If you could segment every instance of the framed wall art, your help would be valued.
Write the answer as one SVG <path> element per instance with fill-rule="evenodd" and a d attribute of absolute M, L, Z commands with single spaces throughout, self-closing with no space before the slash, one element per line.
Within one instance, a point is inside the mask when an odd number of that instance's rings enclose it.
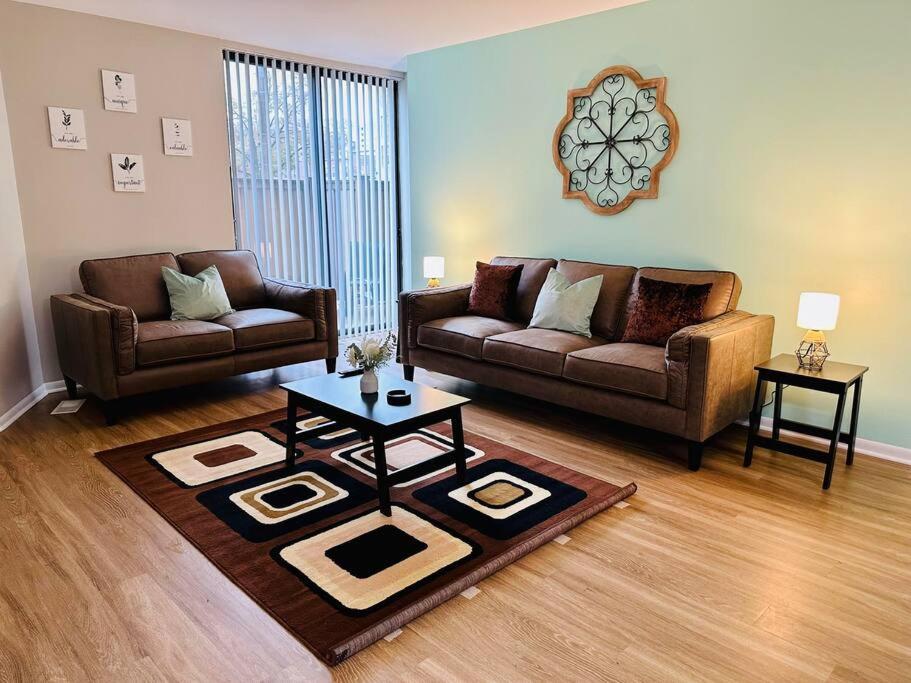
<path fill-rule="evenodd" d="M 568 91 L 566 101 L 566 113 L 556 127 L 552 145 L 553 160 L 563 178 L 563 197 L 580 199 L 590 211 L 611 216 L 624 210 L 637 198 L 657 198 L 661 172 L 672 159 L 676 150 L 679 135 L 676 118 L 665 101 L 666 78 L 645 79 L 634 69 L 628 66 L 614 66 L 602 70 L 585 87 Z"/>
<path fill-rule="evenodd" d="M 111 153 L 111 160 L 114 188 L 115 192 L 145 192 L 145 181 L 142 155 L 134 154 Z"/>
<path fill-rule="evenodd" d="M 47 107 L 50 134 L 52 147 L 60 149 L 74 149 L 83 150 L 87 149 L 85 122 L 83 110 L 66 107 L 52 107 Z"/>
<path fill-rule="evenodd" d="M 193 156 L 192 132 L 191 121 L 186 119 L 162 118 L 162 124 L 164 151 L 164 155 L 179 156 Z"/>
<path fill-rule="evenodd" d="M 101 70 L 102 78 L 104 105 L 106 110 L 133 113 L 138 111 L 137 104 L 135 79 L 133 74 L 117 71 Z"/>

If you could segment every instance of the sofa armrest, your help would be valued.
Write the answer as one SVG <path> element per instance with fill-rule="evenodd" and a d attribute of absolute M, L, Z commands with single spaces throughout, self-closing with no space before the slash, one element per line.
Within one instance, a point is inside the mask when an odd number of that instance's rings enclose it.
<path fill-rule="evenodd" d="M 401 293 L 399 297 L 399 322 L 398 359 L 400 363 L 408 364 L 409 350 L 417 347 L 417 329 L 423 323 L 442 318 L 463 315 L 467 312 L 471 284 L 462 284 L 443 288 L 416 290 Z"/>
<path fill-rule="evenodd" d="M 314 321 L 316 340 L 327 341 L 329 346 L 329 358 L 335 358 L 338 354 L 337 298 L 335 289 L 327 288 L 280 279 L 264 277 L 267 301 L 272 307 L 297 313 Z"/>
<path fill-rule="evenodd" d="M 130 308 L 114 304 L 86 294 L 52 295 L 51 300 L 51 311 L 60 366 L 64 375 L 79 382 L 95 395 L 107 400 L 117 397 L 117 376 L 132 373 L 135 369 L 136 347 L 138 336 L 138 324 L 135 314 Z"/>
<path fill-rule="evenodd" d="M 775 319 L 769 315 L 756 315 L 741 311 L 732 311 L 709 321 L 680 330 L 669 339 L 666 352 L 668 367 L 668 401 L 677 407 L 685 408 L 687 412 L 686 432 L 689 439 L 701 442 L 749 412 L 755 386 L 755 365 L 770 358 Z"/>

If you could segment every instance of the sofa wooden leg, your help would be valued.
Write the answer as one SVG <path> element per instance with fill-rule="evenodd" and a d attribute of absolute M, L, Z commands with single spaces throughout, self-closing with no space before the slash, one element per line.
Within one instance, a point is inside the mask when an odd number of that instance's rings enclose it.
<path fill-rule="evenodd" d="M 337 358 L 333 357 L 331 358 L 326 358 L 325 360 L 327 372 L 329 374 L 333 374 L 336 370 L 336 366 Z"/>
<path fill-rule="evenodd" d="M 105 420 L 107 426 L 111 426 L 117 424 L 120 412 L 120 403 L 116 400 L 107 400 L 102 402 L 102 410 Z"/>
<path fill-rule="evenodd" d="M 408 381 L 413 381 L 414 377 L 415 367 L 412 365 L 404 364 L 403 367 L 404 379 Z"/>
<path fill-rule="evenodd" d="M 698 471 L 701 467 L 704 445 L 702 442 L 690 441 L 688 443 L 688 468 L 692 471 Z"/>
<path fill-rule="evenodd" d="M 68 398 L 72 400 L 77 398 L 77 384 L 75 380 L 69 377 L 64 376 L 64 381 L 68 397 Z"/>

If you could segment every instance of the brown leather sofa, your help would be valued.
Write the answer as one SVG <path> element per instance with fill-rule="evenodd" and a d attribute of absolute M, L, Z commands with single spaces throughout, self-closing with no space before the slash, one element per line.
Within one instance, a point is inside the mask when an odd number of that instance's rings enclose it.
<path fill-rule="evenodd" d="M 59 360 L 69 394 L 75 398 L 77 382 L 103 401 L 108 422 L 116 420 L 115 401 L 121 397 L 212 380 L 232 375 L 324 358 L 329 372 L 334 372 L 338 349 L 336 290 L 262 277 L 255 255 L 251 251 L 223 250 L 180 254 L 158 253 L 83 261 L 78 272 L 85 292 L 51 296 L 51 308 Z M 211 321 L 170 320 L 170 303 L 161 272 L 162 265 L 193 275 L 214 264 L 218 268 L 234 312 Z"/>
<path fill-rule="evenodd" d="M 466 314 L 471 285 L 405 292 L 400 297 L 400 329 L 399 362 L 403 363 L 406 378 L 412 378 L 415 366 L 499 388 L 677 436 L 689 442 L 689 469 L 699 469 L 704 441 L 748 412 L 755 384 L 754 366 L 770 357 L 774 317 L 736 310 L 742 281 L 732 272 L 642 268 L 565 260 L 496 257 L 492 264 L 523 264 L 516 305 L 518 318 L 511 322 Z M 713 284 L 701 323 L 677 331 L 664 347 L 619 342 L 627 319 L 627 308 L 641 276 L 668 281 Z M 605 278 L 591 319 L 592 339 L 566 332 L 526 327 L 547 274 L 552 266 L 575 282 L 601 273 Z"/>

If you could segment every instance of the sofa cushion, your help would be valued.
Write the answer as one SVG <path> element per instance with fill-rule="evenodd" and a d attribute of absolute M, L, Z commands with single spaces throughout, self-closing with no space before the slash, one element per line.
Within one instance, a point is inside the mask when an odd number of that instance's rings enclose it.
<path fill-rule="evenodd" d="M 315 326 L 312 320 L 289 311 L 265 308 L 254 308 L 237 311 L 220 317 L 213 321 L 233 330 L 235 348 L 239 350 L 248 350 L 308 341 L 315 338 Z"/>
<path fill-rule="evenodd" d="M 606 340 L 599 338 L 589 338 L 563 331 L 534 328 L 528 328 L 489 337 L 484 341 L 482 356 L 484 360 L 535 372 L 560 377 L 563 372 L 564 361 L 568 353 L 604 344 Z"/>
<path fill-rule="evenodd" d="M 499 319 L 508 319 L 516 317 L 515 306 L 517 288 L 522 269 L 522 265 L 496 265 L 488 264 L 478 261 L 469 296 L 467 312 L 470 314 Z"/>
<path fill-rule="evenodd" d="M 576 351 L 567 355 L 562 376 L 569 380 L 600 388 L 623 392 L 628 394 L 663 400 L 667 399 L 668 381 L 664 349 L 656 346 L 630 343 L 614 343 Z"/>
<path fill-rule="evenodd" d="M 264 282 L 254 253 L 247 250 L 211 250 L 180 254 L 177 259 L 183 272 L 193 277 L 213 264 L 217 268 L 232 306 L 237 309 L 263 306 L 266 302 L 266 292 Z"/>
<path fill-rule="evenodd" d="M 713 286 L 709 283 L 701 284 L 690 284 L 667 282 L 643 277 L 638 280 L 637 292 L 633 299 L 626 326 L 621 341 L 626 342 L 656 345 L 664 348 L 669 338 L 679 330 L 702 322 L 704 308 Z"/>
<path fill-rule="evenodd" d="M 519 280 L 515 303 L 516 319 L 526 323 L 531 319 L 537 298 L 550 269 L 557 266 L 555 259 L 526 258 L 497 256 L 490 261 L 491 265 L 523 265 L 522 272 Z"/>
<path fill-rule="evenodd" d="M 171 252 L 89 260 L 82 262 L 79 269 L 80 280 L 87 294 L 105 301 L 132 309 L 139 321 L 167 319 L 170 315 L 170 306 L 167 292 L 161 272 L 162 266 L 179 269 L 177 261 Z"/>
<path fill-rule="evenodd" d="M 523 329 L 524 325 L 519 323 L 477 316 L 457 316 L 430 321 L 420 326 L 417 333 L 417 344 L 421 346 L 480 360 L 482 356 L 482 348 L 485 337 Z"/>
<path fill-rule="evenodd" d="M 573 283 L 564 275 L 551 268 L 539 295 L 529 327 L 561 330 L 588 337 L 592 336 L 590 325 L 592 312 L 600 293 L 603 276 L 599 275 Z"/>
<path fill-rule="evenodd" d="M 221 325 L 206 321 L 190 320 L 164 320 L 140 322 L 138 328 L 138 338 L 136 352 L 138 366 L 148 366 L 200 359 L 228 354 L 234 351 L 233 336 L 231 330 Z"/>
<path fill-rule="evenodd" d="M 712 288 L 703 310 L 703 322 L 736 308 L 743 284 L 735 273 L 727 271 L 706 271 L 648 267 L 639 269 L 634 277 L 620 329 L 624 329 L 636 297 L 640 278 L 644 277 L 656 280 L 689 284 L 712 284 Z"/>
<path fill-rule="evenodd" d="M 631 266 L 612 265 L 561 259 L 556 269 L 574 283 L 598 275 L 603 275 L 600 293 L 591 317 L 591 330 L 593 334 L 610 339 L 618 338 L 620 319 L 627 302 L 630 286 L 637 269 Z"/>

